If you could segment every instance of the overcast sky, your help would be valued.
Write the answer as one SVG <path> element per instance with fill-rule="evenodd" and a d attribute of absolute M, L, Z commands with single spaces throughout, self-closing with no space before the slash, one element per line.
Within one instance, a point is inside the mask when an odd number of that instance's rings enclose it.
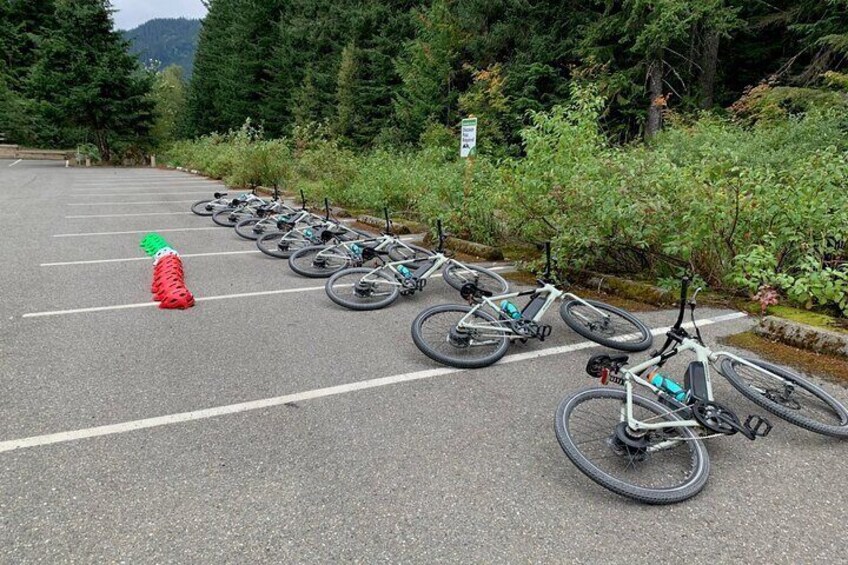
<path fill-rule="evenodd" d="M 116 11 L 114 18 L 118 29 L 131 29 L 153 18 L 172 18 L 177 17 L 202 18 L 206 12 L 201 0 L 112 0 L 113 7 Z"/>

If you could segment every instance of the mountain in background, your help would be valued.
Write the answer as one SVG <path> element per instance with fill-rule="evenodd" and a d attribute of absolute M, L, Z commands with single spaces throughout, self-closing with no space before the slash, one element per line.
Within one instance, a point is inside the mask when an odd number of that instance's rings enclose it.
<path fill-rule="evenodd" d="M 201 24 L 200 20 L 181 18 L 167 19 L 163 18 L 151 20 L 131 30 L 123 32 L 124 36 L 131 44 L 131 52 L 137 56 L 143 65 L 147 66 L 152 61 L 158 61 L 160 70 L 175 63 L 183 68 L 186 78 L 191 76 Z"/>

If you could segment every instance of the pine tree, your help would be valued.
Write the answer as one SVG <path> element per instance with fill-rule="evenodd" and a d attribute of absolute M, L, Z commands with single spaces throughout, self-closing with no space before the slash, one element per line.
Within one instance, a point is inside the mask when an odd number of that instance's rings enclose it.
<path fill-rule="evenodd" d="M 54 22 L 40 39 L 35 54 L 36 61 L 26 81 L 26 91 L 29 96 L 39 101 L 45 120 L 60 127 L 59 136 L 54 142 L 67 141 L 75 136 L 74 130 L 93 138 L 104 160 L 111 160 L 113 144 L 144 142 L 152 121 L 151 78 L 128 52 L 128 46 L 119 33 L 114 30 L 109 1 L 104 0 L 57 0 Z"/>

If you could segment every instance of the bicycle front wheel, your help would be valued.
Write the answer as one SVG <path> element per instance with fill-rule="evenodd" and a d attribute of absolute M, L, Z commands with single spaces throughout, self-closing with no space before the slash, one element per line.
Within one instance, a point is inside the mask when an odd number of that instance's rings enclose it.
<path fill-rule="evenodd" d="M 669 504 L 684 501 L 698 494 L 706 484 L 710 467 L 708 454 L 705 446 L 692 429 L 680 427 L 633 433 L 621 419 L 626 405 L 626 392 L 620 389 L 590 388 L 571 393 L 562 400 L 556 412 L 555 431 L 559 443 L 566 455 L 578 469 L 600 485 L 620 495 L 651 504 Z M 633 394 L 633 416 L 642 423 L 662 423 L 679 422 L 681 418 L 653 400 Z"/>
<path fill-rule="evenodd" d="M 837 400 L 817 385 L 785 368 L 759 360 L 744 359 L 753 366 L 728 357 L 723 359 L 720 368 L 722 373 L 735 388 L 747 398 L 759 406 L 789 422 L 807 430 L 832 437 L 848 439 L 848 410 Z"/>
<path fill-rule="evenodd" d="M 348 309 L 360 311 L 375 310 L 386 307 L 395 301 L 399 295 L 399 289 L 393 276 L 385 271 L 363 267 L 342 270 L 332 275 L 328 280 L 325 287 L 326 293 L 333 302 Z"/>
<path fill-rule="evenodd" d="M 467 320 L 469 327 L 458 327 L 459 322 L 468 315 L 473 307 L 461 305 L 441 305 L 423 310 L 412 323 L 412 338 L 417 347 L 427 356 L 440 363 L 459 368 L 479 368 L 493 364 L 503 357 L 509 347 L 510 341 L 494 317 L 478 308 Z"/>
<path fill-rule="evenodd" d="M 653 344 L 653 336 L 649 328 L 636 317 L 625 311 L 605 303 L 591 300 L 584 301 L 572 299 L 564 302 L 560 308 L 560 314 L 565 323 L 577 333 L 590 340 L 605 346 L 624 351 L 636 352 L 648 349 Z"/>
<path fill-rule="evenodd" d="M 491 270 L 481 267 L 473 265 L 465 265 L 453 262 L 443 270 L 443 276 L 446 283 L 457 290 L 461 290 L 464 284 L 469 283 L 475 283 L 479 289 L 489 291 L 495 295 L 504 294 L 509 291 L 509 285 L 506 280 Z"/>

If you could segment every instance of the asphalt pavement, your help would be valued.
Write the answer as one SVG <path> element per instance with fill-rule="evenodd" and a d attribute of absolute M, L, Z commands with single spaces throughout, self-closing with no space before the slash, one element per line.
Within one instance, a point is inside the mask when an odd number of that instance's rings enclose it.
<path fill-rule="evenodd" d="M 65 168 L 61 163 L 0 160 L 0 218 L 4 235 L 0 258 L 0 563 L 178 562 L 338 562 L 752 563 L 848 562 L 847 444 L 817 436 L 776 420 L 771 436 L 752 442 L 738 436 L 707 441 L 713 469 L 706 489 L 691 501 L 668 507 L 647 507 L 609 493 L 582 475 L 561 452 L 553 431 L 554 411 L 565 393 L 594 383 L 583 371 L 588 357 L 601 351 L 567 328 L 554 310 L 547 314 L 554 333 L 547 341 L 514 346 L 502 362 L 482 370 L 448 370 L 422 355 L 410 340 L 410 322 L 424 307 L 460 298 L 441 281 L 432 281 L 424 292 L 378 312 L 352 313 L 329 302 L 322 281 L 298 277 L 284 262 L 259 254 L 253 243 L 188 212 L 191 202 L 222 188 L 219 183 L 175 171 L 145 169 Z M 159 231 L 184 257 L 187 285 L 200 300 L 190 311 L 163 311 L 150 304 L 151 263 L 137 245 L 148 231 Z M 751 328 L 753 321 L 727 310 L 699 309 L 707 342 Z M 716 396 L 743 414 L 762 412 L 717 378 Z M 673 323 L 673 311 L 639 314 L 653 328 Z M 848 388 L 826 382 L 833 395 L 848 403 Z M 682 375 L 686 360 L 669 364 L 670 373 Z"/>

